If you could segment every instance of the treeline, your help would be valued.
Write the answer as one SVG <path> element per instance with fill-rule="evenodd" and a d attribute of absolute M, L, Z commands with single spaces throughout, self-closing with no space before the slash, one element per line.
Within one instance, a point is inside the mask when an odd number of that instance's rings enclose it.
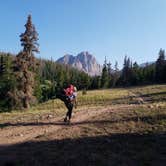
<path fill-rule="evenodd" d="M 122 70 L 118 69 L 118 62 L 116 62 L 113 68 L 110 62 L 108 63 L 106 58 L 105 60 L 102 71 L 101 75 L 99 76 L 90 77 L 85 73 L 77 70 L 77 69 L 69 67 L 70 66 L 58 64 L 52 61 L 48 61 L 44 60 L 43 59 L 42 64 L 40 67 L 40 74 L 39 74 L 42 81 L 40 82 L 44 82 L 47 80 L 51 81 L 51 83 L 54 83 L 54 87 L 64 87 L 64 85 L 70 83 L 76 85 L 78 89 L 92 89 L 109 88 L 127 86 L 144 85 L 148 84 L 161 83 L 166 83 L 166 66 L 165 51 L 161 48 L 159 52 L 158 58 L 155 62 L 151 63 L 147 63 L 142 66 L 139 66 L 136 61 L 133 63 L 129 57 L 125 56 L 124 60 L 124 64 Z"/>
<path fill-rule="evenodd" d="M 107 88 L 121 86 L 129 86 L 142 85 L 158 83 L 166 83 L 166 67 L 165 50 L 161 49 L 160 49 L 158 57 L 158 59 L 154 62 L 150 64 L 148 64 L 148 63 L 143 66 L 139 66 L 136 61 L 133 63 L 129 57 L 125 56 L 124 60 L 123 69 L 120 71 L 118 68 L 117 61 L 115 64 L 114 68 L 111 67 L 111 63 L 107 63 L 107 61 L 106 59 L 104 64 L 101 77 L 98 77 L 94 78 L 98 81 L 95 81 L 95 84 L 93 88 L 99 88 L 97 87 L 103 88 Z"/>

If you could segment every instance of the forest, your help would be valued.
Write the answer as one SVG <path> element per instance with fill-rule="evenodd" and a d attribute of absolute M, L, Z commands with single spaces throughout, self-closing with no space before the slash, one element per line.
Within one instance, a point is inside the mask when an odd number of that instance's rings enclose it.
<path fill-rule="evenodd" d="M 0 112 L 8 110 L 27 109 L 34 105 L 38 103 L 43 102 L 56 97 L 57 92 L 68 84 L 73 84 L 77 86 L 78 90 L 98 89 L 102 89 L 118 87 L 132 86 L 152 84 L 159 83 L 159 84 L 166 83 L 166 67 L 165 50 L 160 48 L 156 61 L 150 64 L 147 63 L 144 67 L 137 64 L 137 62 L 133 62 L 129 57 L 125 56 L 124 61 L 123 68 L 120 70 L 118 67 L 118 62 L 116 62 L 114 68 L 108 59 L 105 58 L 101 75 L 97 76 L 89 76 L 88 74 L 71 67 L 67 65 L 58 64 L 52 60 L 47 60 L 43 59 L 35 58 L 35 53 L 39 53 L 38 34 L 32 21 L 31 15 L 29 15 L 26 22 L 25 27 L 25 32 L 19 35 L 20 41 L 23 48 L 18 54 L 14 55 L 10 53 L 1 52 L 0 55 Z"/>

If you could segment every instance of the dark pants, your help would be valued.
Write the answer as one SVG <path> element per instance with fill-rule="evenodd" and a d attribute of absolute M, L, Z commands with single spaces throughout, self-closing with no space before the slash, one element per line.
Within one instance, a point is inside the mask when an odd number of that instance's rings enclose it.
<path fill-rule="evenodd" d="M 67 107 L 68 110 L 66 116 L 67 118 L 68 116 L 69 120 L 71 119 L 73 107 L 73 104 L 70 100 L 70 98 L 63 94 L 57 94 L 57 98 L 58 98 L 64 102 L 66 107 Z"/>
<path fill-rule="evenodd" d="M 67 107 L 68 111 L 66 115 L 66 117 L 68 117 L 70 121 L 72 115 L 73 105 L 73 103 L 69 102 L 70 103 L 65 103 L 66 107 Z"/>

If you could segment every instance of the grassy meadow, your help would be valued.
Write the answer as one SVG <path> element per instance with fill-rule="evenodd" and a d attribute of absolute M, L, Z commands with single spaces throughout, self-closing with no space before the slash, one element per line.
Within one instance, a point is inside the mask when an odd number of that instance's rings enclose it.
<path fill-rule="evenodd" d="M 77 108 L 72 112 L 77 112 L 81 110 L 88 109 L 102 108 L 109 107 L 114 108 L 112 107 L 117 107 L 121 105 L 128 105 L 126 106 L 134 105 L 138 113 L 152 111 L 153 113 L 157 113 L 161 111 L 162 110 L 166 110 L 166 85 L 151 85 L 149 86 L 144 86 L 125 88 L 106 89 L 100 90 L 94 90 L 88 91 L 84 95 L 81 90 L 78 92 L 77 103 Z M 51 114 L 52 116 L 56 117 L 64 115 L 66 112 L 66 108 L 63 102 L 58 99 L 53 99 L 55 100 L 50 100 L 44 103 L 38 104 L 39 105 L 33 107 L 29 110 L 6 112 L 4 113 L 0 113 L 0 123 L 10 122 L 14 121 L 31 120 L 35 120 L 42 119 L 43 117 Z"/>

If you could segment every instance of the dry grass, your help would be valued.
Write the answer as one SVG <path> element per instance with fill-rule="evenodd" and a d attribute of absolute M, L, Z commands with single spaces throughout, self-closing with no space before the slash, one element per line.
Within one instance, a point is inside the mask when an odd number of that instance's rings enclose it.
<path fill-rule="evenodd" d="M 83 109 L 98 108 L 99 108 L 122 104 L 142 104 L 138 102 L 141 97 L 145 102 L 144 104 L 143 102 L 143 107 L 145 108 L 150 107 L 148 108 L 160 110 L 162 108 L 166 108 L 166 85 L 153 85 L 151 86 L 147 86 L 128 88 L 107 89 L 105 90 L 97 90 L 87 91 L 87 95 L 83 95 L 81 91 L 78 94 L 78 104 L 77 111 L 79 111 Z M 66 108 L 63 102 L 58 99 L 54 99 L 56 100 L 51 100 L 47 102 L 39 104 L 38 105 L 33 107 L 29 110 L 23 111 L 15 111 L 3 113 L 0 113 L 0 123 L 6 122 L 9 121 L 16 121 L 22 119 L 26 120 L 27 118 L 27 121 L 32 119 L 33 120 L 43 116 L 47 116 L 49 114 L 53 115 L 58 117 L 62 115 L 66 112 Z M 142 109 L 142 105 L 140 105 L 141 107 Z"/>

